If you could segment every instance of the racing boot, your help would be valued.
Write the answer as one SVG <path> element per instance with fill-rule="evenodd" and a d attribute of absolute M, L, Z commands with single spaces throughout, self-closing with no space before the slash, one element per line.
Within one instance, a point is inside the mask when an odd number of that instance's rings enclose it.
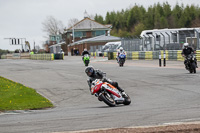
<path fill-rule="evenodd" d="M 121 92 L 122 96 L 123 97 L 127 97 L 127 95 L 123 89 L 118 86 L 119 87 L 115 87 Z"/>

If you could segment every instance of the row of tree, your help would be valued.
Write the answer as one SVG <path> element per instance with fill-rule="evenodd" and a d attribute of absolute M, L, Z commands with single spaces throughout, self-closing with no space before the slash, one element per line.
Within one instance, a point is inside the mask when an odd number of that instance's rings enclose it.
<path fill-rule="evenodd" d="M 158 3 L 148 7 L 148 9 L 146 9 L 142 6 L 136 5 L 136 4 L 131 8 L 125 10 L 119 11 L 117 11 L 107 12 L 105 19 L 100 15 L 96 14 L 94 19 L 98 22 L 104 24 L 112 24 L 113 27 L 111 33 L 113 35 L 122 37 L 133 36 L 139 36 L 141 32 L 141 31 L 151 29 L 173 28 L 179 28 L 188 27 L 186 28 L 195 27 L 200 27 L 200 8 L 199 6 L 191 5 L 184 6 L 183 4 L 179 5 L 178 2 L 172 9 L 172 7 L 168 2 L 164 2 L 163 4 Z"/>

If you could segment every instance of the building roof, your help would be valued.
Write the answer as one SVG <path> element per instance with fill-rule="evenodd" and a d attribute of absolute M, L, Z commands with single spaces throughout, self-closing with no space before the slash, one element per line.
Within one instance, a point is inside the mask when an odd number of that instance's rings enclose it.
<path fill-rule="evenodd" d="M 62 42 L 49 46 L 49 48 L 56 46 L 60 46 L 65 44 L 65 42 Z"/>
<path fill-rule="evenodd" d="M 71 27 L 66 30 L 69 32 L 73 30 L 71 29 L 78 30 L 92 30 L 96 29 L 109 30 L 111 26 L 109 25 L 104 25 L 97 22 L 89 18 L 84 18 L 84 19 L 80 21 Z"/>
<path fill-rule="evenodd" d="M 68 45 L 68 46 L 72 46 L 81 44 L 85 43 L 98 42 L 108 42 L 115 41 L 119 41 L 122 39 L 120 37 L 116 37 L 112 36 L 100 35 L 102 36 L 98 36 L 91 38 L 85 39 L 78 41 L 75 42 Z"/>

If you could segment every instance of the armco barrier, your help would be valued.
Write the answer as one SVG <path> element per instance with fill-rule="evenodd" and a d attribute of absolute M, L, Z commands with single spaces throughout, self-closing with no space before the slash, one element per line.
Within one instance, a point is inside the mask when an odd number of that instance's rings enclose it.
<path fill-rule="evenodd" d="M 183 61 L 184 59 L 184 57 L 182 57 L 181 52 L 183 51 L 180 50 L 178 51 L 177 52 L 177 60 L 179 61 Z"/>
<path fill-rule="evenodd" d="M 127 51 L 127 54 L 126 58 L 128 59 L 132 59 L 132 52 L 131 51 Z"/>
<path fill-rule="evenodd" d="M 168 51 L 168 60 L 177 60 L 177 51 L 173 50 L 169 50 L 171 51 Z"/>
<path fill-rule="evenodd" d="M 132 59 L 134 60 L 138 60 L 139 58 L 139 52 L 132 52 Z"/>
<path fill-rule="evenodd" d="M 153 58 L 153 51 L 146 51 L 145 54 L 145 60 L 152 60 Z"/>
<path fill-rule="evenodd" d="M 115 60 L 117 57 L 117 52 L 113 52 L 113 56 Z"/>
<path fill-rule="evenodd" d="M 200 61 L 200 50 L 197 50 L 196 53 L 196 57 L 197 61 Z"/>
<path fill-rule="evenodd" d="M 108 52 L 108 60 L 110 60 L 114 59 L 113 52 Z"/>
<path fill-rule="evenodd" d="M 54 54 L 54 59 L 57 60 L 62 59 L 63 61 L 64 57 L 64 54 L 60 53 L 62 54 L 58 53 L 60 54 Z"/>
<path fill-rule="evenodd" d="M 152 55 L 153 53 L 153 59 L 159 59 L 159 51 L 153 51 Z"/>
<path fill-rule="evenodd" d="M 103 52 L 103 56 L 105 57 L 109 56 L 107 54 L 107 52 Z"/>
<path fill-rule="evenodd" d="M 142 59 L 148 60 L 159 59 L 159 51 L 137 51 L 131 52 L 132 51 L 127 51 L 127 59 L 137 60 Z M 184 59 L 181 54 L 182 50 L 167 50 L 165 51 L 166 59 L 167 60 L 173 60 L 184 61 Z M 116 59 L 116 52 L 105 52 L 102 54 L 106 57 L 107 56 L 109 60 Z M 196 57 L 199 62 L 200 60 L 200 50 L 197 50 L 196 53 Z M 164 56 L 164 51 L 162 50 L 160 51 L 161 53 L 161 57 L 163 60 Z M 96 51 L 95 53 L 91 53 L 91 57 L 92 56 L 96 55 Z"/>
<path fill-rule="evenodd" d="M 146 52 L 143 51 L 139 52 L 139 59 L 145 59 L 145 53 Z"/>
<path fill-rule="evenodd" d="M 1 55 L 0 59 L 6 59 L 6 55 Z"/>
<path fill-rule="evenodd" d="M 54 54 L 32 54 L 30 58 L 30 59 L 35 60 L 54 60 Z"/>

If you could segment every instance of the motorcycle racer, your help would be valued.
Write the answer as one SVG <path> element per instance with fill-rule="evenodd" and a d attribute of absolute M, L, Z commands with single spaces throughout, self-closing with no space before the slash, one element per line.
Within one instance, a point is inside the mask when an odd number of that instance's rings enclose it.
<path fill-rule="evenodd" d="M 82 60 L 83 60 L 84 55 L 88 54 L 89 55 L 91 54 L 87 51 L 86 47 L 82 53 Z"/>
<path fill-rule="evenodd" d="M 117 59 L 116 57 L 117 61 L 118 63 L 119 61 L 119 55 L 122 54 L 126 55 L 126 53 L 124 49 L 122 48 L 124 47 L 120 47 L 118 51 L 117 52 Z"/>
<path fill-rule="evenodd" d="M 183 57 L 185 57 L 189 55 L 194 53 L 194 51 L 192 47 L 191 46 L 190 48 L 188 43 L 184 43 L 184 47 L 181 54 L 182 54 Z M 197 68 L 198 68 L 197 63 L 196 57 L 195 59 L 195 63 Z M 184 63 L 186 67 L 186 59 L 184 62 Z"/>
<path fill-rule="evenodd" d="M 89 90 L 91 91 L 91 87 L 92 81 L 96 80 L 97 79 L 102 79 L 103 82 L 107 82 L 109 83 L 118 89 L 122 94 L 122 95 L 126 96 L 126 95 L 123 89 L 119 87 L 118 83 L 106 78 L 104 75 L 104 74 L 101 70 L 95 69 L 91 66 L 87 66 L 89 67 L 86 67 L 85 72 L 89 78 L 87 81 L 89 86 Z"/>

